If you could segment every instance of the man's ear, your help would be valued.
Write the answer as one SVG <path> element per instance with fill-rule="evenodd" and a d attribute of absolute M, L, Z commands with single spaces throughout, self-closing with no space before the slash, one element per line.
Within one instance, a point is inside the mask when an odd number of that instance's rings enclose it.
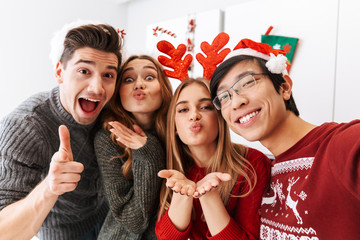
<path fill-rule="evenodd" d="M 62 76 L 63 78 L 63 66 L 61 62 L 59 62 L 61 61 L 57 62 L 55 72 L 55 76 L 58 83 L 61 84 L 63 81 Z"/>
<path fill-rule="evenodd" d="M 280 90 L 284 99 L 285 100 L 289 100 L 291 95 L 292 87 L 293 83 L 291 78 L 287 75 L 284 75 L 283 77 L 285 81 L 285 82 L 281 84 L 281 86 Z"/>

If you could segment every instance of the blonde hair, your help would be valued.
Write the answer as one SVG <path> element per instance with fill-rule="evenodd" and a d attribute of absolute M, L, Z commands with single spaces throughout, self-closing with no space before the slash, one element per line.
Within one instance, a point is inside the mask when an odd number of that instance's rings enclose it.
<path fill-rule="evenodd" d="M 253 167 L 245 157 L 247 153 L 247 148 L 242 145 L 232 143 L 230 137 L 230 132 L 227 124 L 218 111 L 217 112 L 217 116 L 219 133 L 218 134 L 215 155 L 211 160 L 211 162 L 205 173 L 218 172 L 228 173 L 232 176 L 232 180 L 221 184 L 218 189 L 220 195 L 225 205 L 228 201 L 230 197 L 244 197 L 251 193 L 256 184 L 256 173 Z M 201 78 L 194 79 L 190 78 L 181 83 L 176 90 L 170 104 L 167 117 L 166 136 L 167 161 L 166 169 L 174 169 L 181 172 L 185 175 L 194 162 L 192 154 L 187 145 L 183 143 L 177 135 L 176 132 L 175 120 L 176 104 L 180 94 L 183 89 L 193 84 L 199 84 L 208 90 L 210 96 L 209 84 L 208 80 Z M 166 187 L 164 180 L 163 182 L 160 195 L 160 211 L 158 219 L 163 215 L 168 208 L 169 208 L 172 196 L 172 191 Z M 241 195 L 231 195 L 232 190 L 240 175 L 243 176 L 248 185 L 247 191 L 241 192 Z"/>
<path fill-rule="evenodd" d="M 160 84 L 162 100 L 162 103 L 158 110 L 155 113 L 154 124 L 155 130 L 162 143 L 165 145 L 165 140 L 166 116 L 170 103 L 172 96 L 172 88 L 170 82 L 167 77 L 164 73 L 162 66 L 159 62 L 150 56 L 146 55 L 133 55 L 128 58 L 121 67 L 119 75 L 117 81 L 114 94 L 110 100 L 108 105 L 104 112 L 103 117 L 103 126 L 106 130 L 110 132 L 110 136 L 113 142 L 118 145 L 124 149 L 124 151 L 120 157 L 126 157 L 127 159 L 123 166 L 122 170 L 125 177 L 129 179 L 133 178 L 132 173 L 132 157 L 131 150 L 117 141 L 115 135 L 108 130 L 112 127 L 107 123 L 115 120 L 120 122 L 128 128 L 133 129 L 133 125 L 137 123 L 136 122 L 134 117 L 131 112 L 129 112 L 124 109 L 120 99 L 120 88 L 125 69 L 129 62 L 138 59 L 143 59 L 147 60 L 151 62 L 155 65 L 157 70 L 158 80 Z"/>

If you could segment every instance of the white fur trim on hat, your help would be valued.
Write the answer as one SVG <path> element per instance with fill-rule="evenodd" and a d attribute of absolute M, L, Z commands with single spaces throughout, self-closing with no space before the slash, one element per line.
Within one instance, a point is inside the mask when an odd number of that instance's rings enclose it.
<path fill-rule="evenodd" d="M 286 65 L 287 59 L 284 55 L 280 54 L 279 53 L 276 57 L 273 53 L 270 53 L 270 59 L 266 62 L 266 66 L 270 72 L 276 74 L 280 74 L 284 72 L 284 69 L 286 72 Z"/>
<path fill-rule="evenodd" d="M 240 48 L 242 49 L 237 49 L 232 51 L 226 56 L 225 60 L 226 60 L 234 56 L 241 55 L 247 55 L 261 58 L 267 61 L 268 59 L 269 61 L 270 56 L 267 55 L 254 50 L 250 48 Z"/>
<path fill-rule="evenodd" d="M 89 20 L 83 20 L 79 19 L 71 23 L 69 23 L 63 26 L 59 31 L 55 32 L 50 44 L 51 46 L 49 57 L 55 69 L 57 63 L 60 59 L 63 53 L 64 49 L 64 41 L 67 34 L 71 29 L 84 25 L 91 24 L 100 24 L 100 22 Z"/>
<path fill-rule="evenodd" d="M 273 53 L 270 53 L 270 56 L 266 54 L 262 53 L 259 52 L 250 48 L 240 48 L 242 49 L 237 49 L 229 53 L 226 57 L 224 61 L 234 56 L 241 55 L 247 55 L 257 57 L 266 60 L 266 66 L 271 73 L 277 74 L 288 75 L 286 68 L 287 57 L 279 53 L 276 57 Z"/>

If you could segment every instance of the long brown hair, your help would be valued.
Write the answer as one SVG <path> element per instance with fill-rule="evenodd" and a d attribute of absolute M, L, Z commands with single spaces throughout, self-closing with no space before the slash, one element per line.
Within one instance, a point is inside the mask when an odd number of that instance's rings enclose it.
<path fill-rule="evenodd" d="M 108 105 L 104 112 L 103 117 L 103 126 L 106 130 L 110 132 L 110 137 L 114 143 L 120 146 L 124 149 L 124 153 L 119 157 L 126 157 L 127 159 L 123 166 L 123 172 L 124 176 L 130 179 L 132 178 L 132 157 L 131 150 L 120 143 L 116 141 L 116 136 L 108 130 L 112 127 L 107 122 L 114 121 L 119 121 L 128 128 L 133 129 L 133 126 L 136 122 L 134 117 L 131 112 L 126 111 L 123 107 L 120 97 L 120 88 L 125 70 L 129 62 L 138 59 L 143 59 L 147 60 L 151 62 L 155 65 L 157 70 L 158 80 L 160 84 L 162 100 L 162 103 L 158 110 L 155 113 L 154 125 L 157 135 L 160 139 L 163 144 L 165 144 L 165 140 L 166 116 L 170 103 L 172 96 L 172 88 L 170 82 L 167 77 L 164 73 L 162 66 L 159 62 L 150 56 L 146 55 L 133 55 L 128 58 L 121 67 L 120 72 L 116 85 L 114 94 L 110 100 Z"/>
<path fill-rule="evenodd" d="M 219 172 L 228 173 L 232 176 L 232 180 L 221 184 L 218 189 L 218 191 L 225 205 L 231 196 L 236 197 L 243 197 L 248 195 L 252 191 L 256 184 L 256 173 L 253 167 L 245 157 L 247 153 L 247 148 L 242 145 L 232 143 L 230 137 L 230 132 L 227 124 L 217 111 L 218 128 L 219 130 L 217 140 L 215 155 L 206 171 L 207 173 L 214 172 Z M 166 169 L 174 169 L 181 172 L 186 175 L 187 172 L 194 163 L 192 154 L 187 145 L 182 142 L 176 133 L 175 119 L 176 105 L 179 96 L 183 89 L 193 84 L 198 84 L 208 90 L 210 96 L 209 81 L 202 78 L 192 79 L 194 78 L 189 78 L 181 83 L 176 90 L 169 107 L 167 118 L 166 135 L 167 162 Z M 158 218 L 160 218 L 168 208 L 169 208 L 172 196 L 172 191 L 167 188 L 164 180 L 162 187 L 160 197 L 160 212 Z M 247 191 L 241 192 L 241 195 L 235 196 L 231 195 L 232 189 L 240 176 L 243 176 L 245 181 L 248 183 Z"/>

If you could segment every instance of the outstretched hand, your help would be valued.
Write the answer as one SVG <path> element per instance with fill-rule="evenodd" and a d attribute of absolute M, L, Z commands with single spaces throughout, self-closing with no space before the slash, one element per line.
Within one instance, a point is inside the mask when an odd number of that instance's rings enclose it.
<path fill-rule="evenodd" d="M 54 194 L 58 195 L 62 195 L 63 193 L 73 191 L 77 186 L 81 178 L 81 173 L 84 169 L 83 163 L 75 162 L 73 160 L 73 156 L 70 143 L 70 135 L 69 131 L 66 126 L 62 125 L 59 128 L 59 134 L 60 142 L 59 151 L 54 154 L 51 161 L 50 166 L 49 172 L 47 177 L 49 185 L 50 191 Z"/>
<path fill-rule="evenodd" d="M 218 187 L 221 182 L 223 182 L 231 180 L 231 178 L 230 174 L 226 173 L 217 172 L 214 172 L 207 174 L 205 177 L 196 183 L 197 187 L 196 188 L 196 192 L 194 193 L 194 197 L 199 197 L 207 192 L 211 191 L 213 189 Z"/>
<path fill-rule="evenodd" d="M 114 127 L 110 129 L 111 132 L 115 134 L 117 138 L 116 140 L 124 145 L 129 148 L 134 149 L 138 149 L 144 146 L 147 140 L 147 137 L 143 130 L 137 125 L 133 125 L 134 131 L 128 128 L 119 122 L 115 121 L 111 121 L 113 122 L 109 122 L 109 125 Z"/>
<path fill-rule="evenodd" d="M 183 195 L 192 196 L 194 193 L 196 188 L 196 184 L 192 181 L 186 178 L 184 174 L 176 170 L 163 170 L 159 171 L 158 176 L 162 178 L 166 178 L 166 186 L 171 189 L 176 193 L 179 193 Z"/>

